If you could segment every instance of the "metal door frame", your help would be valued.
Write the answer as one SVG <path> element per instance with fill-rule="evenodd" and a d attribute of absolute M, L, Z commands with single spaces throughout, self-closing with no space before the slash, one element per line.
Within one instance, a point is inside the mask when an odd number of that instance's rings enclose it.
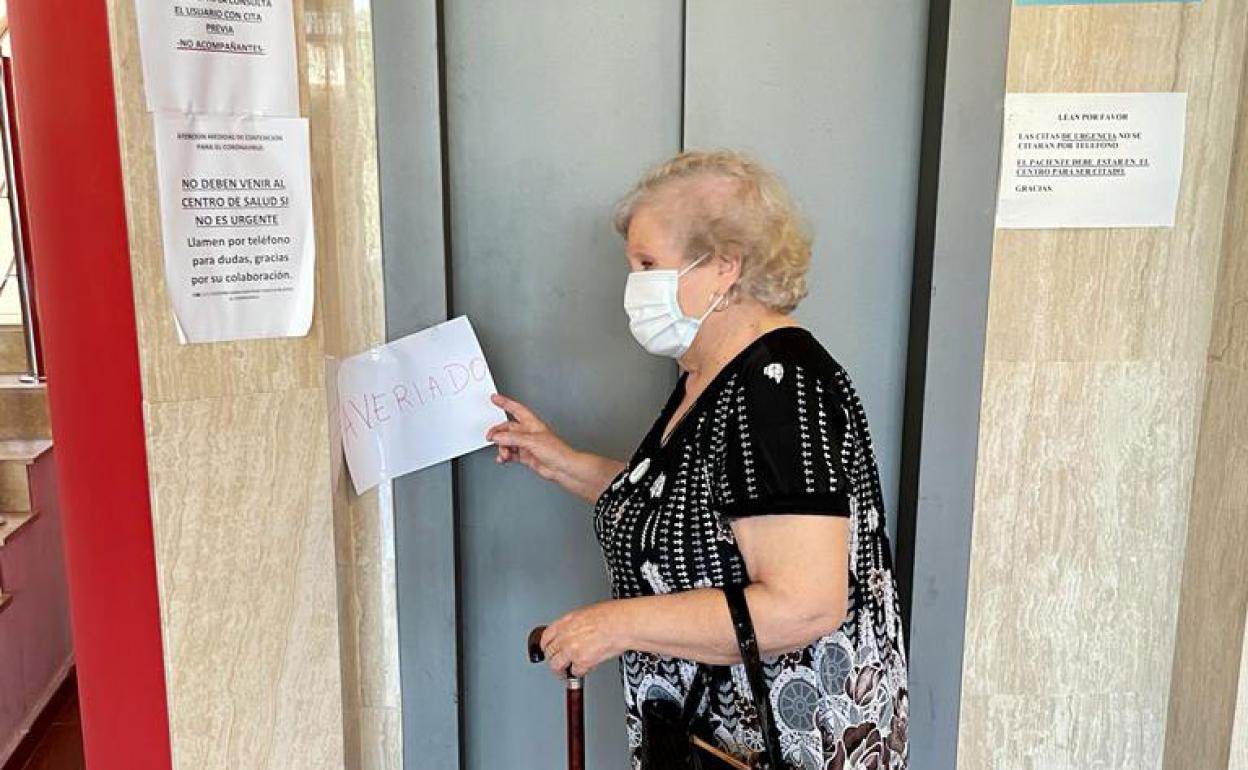
<path fill-rule="evenodd" d="M 897 549 L 897 572 L 910 665 L 910 765 L 935 770 L 956 768 L 965 621 L 989 286 L 997 193 L 1011 5 L 1010 0 L 930 0 L 929 43 L 905 396 Z"/>

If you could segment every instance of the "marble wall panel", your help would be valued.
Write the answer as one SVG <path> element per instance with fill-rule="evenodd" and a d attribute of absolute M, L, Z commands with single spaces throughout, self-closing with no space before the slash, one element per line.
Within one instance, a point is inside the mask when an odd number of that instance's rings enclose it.
<path fill-rule="evenodd" d="M 1200 439 L 1191 504 L 1167 724 L 1166 767 L 1226 767 L 1233 751 L 1235 723 L 1243 723 L 1248 706 L 1243 681 L 1248 675 L 1241 665 L 1248 596 L 1248 73 L 1240 95 L 1239 123 L 1224 225 L 1223 247 L 1209 350 Z"/>
<path fill-rule="evenodd" d="M 336 582 L 332 564 L 332 510 L 328 485 L 314 482 L 329 473 L 323 391 L 311 388 L 279 393 L 145 405 L 154 529 L 175 768 L 340 768 L 342 749 Z"/>
<path fill-rule="evenodd" d="M 1189 93 L 1188 137 L 1177 224 L 1173 229 L 998 231 L 994 245 L 970 572 L 959 747 L 960 768 L 1161 768 L 1172 737 L 1167 731 L 1183 572 L 1202 430 L 1218 291 L 1235 131 L 1244 69 L 1248 6 L 1233 0 L 1207 0 L 1199 4 L 1014 7 L 1012 20 L 1008 91 L 1185 91 Z"/>
<path fill-rule="evenodd" d="M 347 0 L 304 0 L 299 35 L 303 52 L 308 115 L 311 122 L 311 153 L 318 230 L 318 296 L 323 317 L 323 352 L 336 360 L 385 342 L 385 329 L 371 17 L 368 4 Z M 393 519 L 388 485 L 356 497 L 342 468 L 341 453 L 333 452 L 331 468 L 343 665 L 344 732 L 348 767 L 366 769 L 396 767 L 401 762 L 402 748 Z M 331 408 L 331 435 L 338 435 Z"/>
<path fill-rule="evenodd" d="M 1186 536 L 1186 546 L 1166 731 L 1166 768 L 1226 767 L 1235 715 L 1245 614 L 1248 609 L 1248 371 L 1214 363 L 1209 366 L 1199 447 Z"/>
<path fill-rule="evenodd" d="M 108 0 L 119 139 L 121 144 L 132 276 L 135 288 L 135 315 L 141 351 L 140 360 L 144 401 L 179 401 L 322 386 L 322 312 L 315 312 L 312 330 L 307 337 L 192 345 L 178 344 L 170 300 L 165 286 L 152 121 L 146 109 L 134 0 Z"/>
<path fill-rule="evenodd" d="M 1169 229 L 998 231 L 995 247 L 986 356 L 989 360 L 1033 360 L 1204 359 L 1208 342 L 1221 239 L 1244 49 L 1245 4 L 1231 0 L 1209 0 L 1198 5 L 1166 4 L 1091 6 L 1015 7 L 1012 17 L 1007 90 L 1020 92 L 1185 91 L 1189 94 L 1188 134 L 1177 227 Z"/>
<path fill-rule="evenodd" d="M 1241 371 L 1248 370 L 1248 75 L 1246 73 L 1241 107 L 1232 202 L 1227 207 L 1227 254 L 1223 266 L 1221 283 L 1230 301 L 1220 302 L 1215 317 L 1215 328 L 1210 350 L 1210 361 L 1234 367 Z M 1240 630 L 1243 638 L 1229 770 L 1248 770 L 1248 630 Z M 1248 465 L 1247 458 L 1240 466 Z M 1239 499 L 1248 499 L 1248 494 Z"/>
<path fill-rule="evenodd" d="M 401 756 L 392 520 L 384 495 L 353 496 L 332 441 L 326 359 L 347 356 L 385 340 L 369 5 L 346 0 L 294 0 L 301 104 L 310 124 L 318 288 L 313 325 L 307 337 L 200 345 L 179 345 L 164 284 L 151 119 L 145 108 L 134 0 L 108 0 L 145 412 L 149 434 L 149 461 L 175 767 L 184 768 L 395 768 Z"/>
<path fill-rule="evenodd" d="M 1190 465 L 1172 460 L 1194 454 L 1199 404 L 1188 395 L 1204 381 L 1202 367 L 1186 363 L 989 362 L 981 421 L 992 428 L 981 433 L 968 605 L 959 762 L 962 767 L 1028 767 L 1024 757 L 1043 758 L 1042 767 L 1080 767 L 1092 758 L 1082 752 L 1093 745 L 1113 759 L 1105 767 L 1147 767 L 1126 760 L 1160 753 L 1170 665 L 1183 540 L 1183 523 L 1190 493 Z M 1152 728 L 1090 734 L 1112 722 L 1150 724 Z M 1120 714 L 1081 713 L 1079 703 L 1132 711 Z"/>
<path fill-rule="evenodd" d="M 1025 694 L 963 695 L 961 719 L 975 721 L 975 730 L 964 733 L 959 749 L 958 767 L 988 770 L 1086 770 L 1090 768 L 1122 770 L 1159 766 L 1161 748 L 1156 725 L 1165 718 L 1154 697 L 1143 697 L 1137 692 L 1088 691 L 1076 694 Z"/>
<path fill-rule="evenodd" d="M 1248 670 L 1248 632 L 1244 636 L 1240 666 L 1236 712 L 1234 722 L 1230 756 L 1227 770 L 1248 770 L 1248 678 L 1245 674 Z"/>

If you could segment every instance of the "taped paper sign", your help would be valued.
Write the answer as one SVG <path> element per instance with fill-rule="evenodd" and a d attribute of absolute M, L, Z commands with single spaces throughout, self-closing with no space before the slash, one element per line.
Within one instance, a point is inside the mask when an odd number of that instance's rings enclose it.
<path fill-rule="evenodd" d="M 141 0 L 137 3 L 138 25 L 148 111 L 250 114 L 295 117 L 299 112 L 292 0 Z"/>
<path fill-rule="evenodd" d="M 344 360 L 338 370 L 338 411 L 343 447 L 356 493 L 362 493 L 380 482 L 451 459 L 486 446 L 485 434 L 490 426 L 506 420 L 506 414 L 490 402 L 490 395 L 496 392 L 494 382 L 470 322 L 462 316 Z"/>
<path fill-rule="evenodd" d="M 999 228 L 1027 229 L 1047 228 L 1171 227 L 1174 223 L 1179 195 L 1185 137 L 1186 93 L 1010 93 L 1006 95 L 1001 179 L 996 223 Z"/>
<path fill-rule="evenodd" d="M 155 139 L 166 281 L 182 341 L 199 342 L 306 335 L 311 325 L 314 300 L 314 247 L 307 119 L 298 118 L 256 118 L 162 114 L 154 116 Z"/>

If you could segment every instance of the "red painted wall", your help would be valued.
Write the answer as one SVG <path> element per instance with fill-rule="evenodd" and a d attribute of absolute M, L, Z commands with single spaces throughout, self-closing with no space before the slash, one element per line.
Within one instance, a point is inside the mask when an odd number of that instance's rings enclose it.
<path fill-rule="evenodd" d="M 56 450 L 72 621 L 87 763 L 91 770 L 162 770 L 171 767 L 134 312 L 105 5 L 104 0 L 9 0 L 8 8 L 28 210 L 48 381 L 49 407 Z"/>
<path fill-rule="evenodd" d="M 30 508 L 38 515 L 10 537 L 0 550 L 0 570 L 5 591 L 13 594 L 11 602 L 0 614 L 0 766 L 8 760 L 56 689 L 61 685 L 73 662 L 63 555 L 61 518 L 57 492 L 54 451 L 44 453 L 29 469 Z"/>

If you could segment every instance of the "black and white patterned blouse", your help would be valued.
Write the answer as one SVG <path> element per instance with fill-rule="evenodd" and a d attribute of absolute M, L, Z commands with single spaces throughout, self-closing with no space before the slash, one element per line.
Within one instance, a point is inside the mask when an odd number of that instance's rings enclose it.
<path fill-rule="evenodd" d="M 786 512 L 849 517 L 849 612 L 841 627 L 800 650 L 762 659 L 784 754 L 791 766 L 805 770 L 892 770 L 907 767 L 907 666 L 878 473 L 863 408 L 846 373 L 811 334 L 799 327 L 783 327 L 760 336 L 721 370 L 662 444 L 663 428 L 684 397 L 684 374 L 630 462 L 597 500 L 594 521 L 616 599 L 749 582 L 729 521 L 733 518 Z M 745 759 L 763 748 L 755 709 L 742 664 L 716 667 L 703 716 L 723 749 Z M 640 702 L 652 698 L 683 700 L 697 664 L 687 660 L 629 650 L 619 661 L 625 689 L 628 737 L 635 767 L 639 767 Z"/>

